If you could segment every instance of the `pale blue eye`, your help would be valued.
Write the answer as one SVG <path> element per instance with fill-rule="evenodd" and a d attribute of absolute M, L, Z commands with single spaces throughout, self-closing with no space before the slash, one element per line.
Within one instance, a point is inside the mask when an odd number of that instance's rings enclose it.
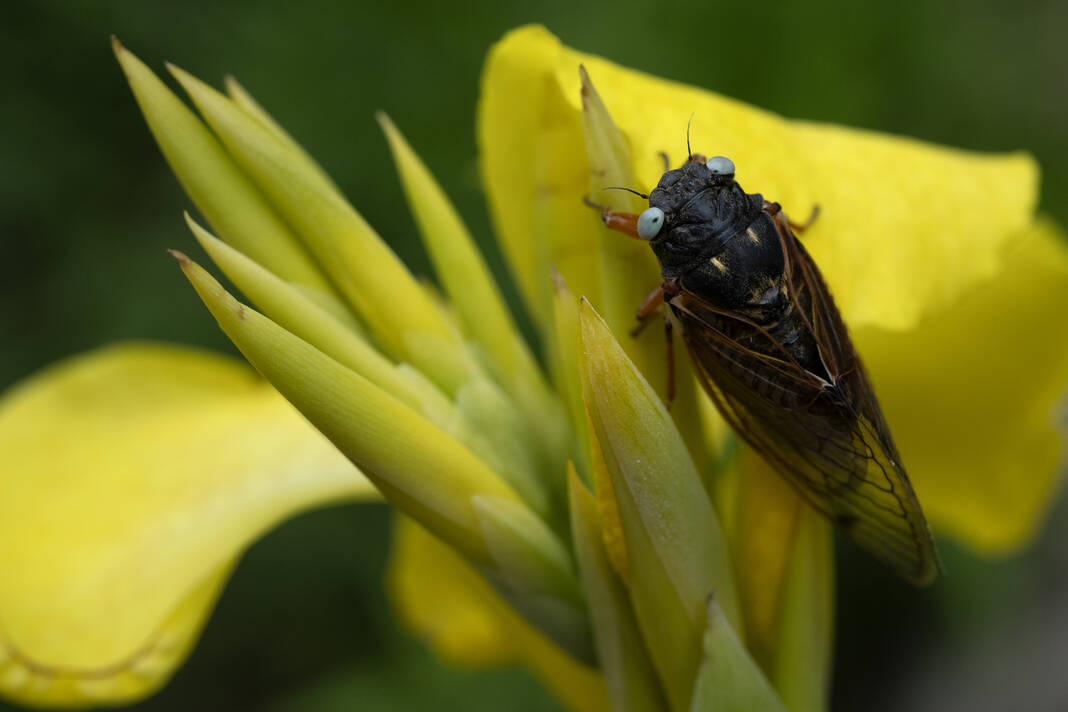
<path fill-rule="evenodd" d="M 730 159 L 723 156 L 715 156 L 708 159 L 706 163 L 707 168 L 715 175 L 733 175 L 735 172 L 735 167 L 733 163 Z"/>
<path fill-rule="evenodd" d="M 651 207 L 644 211 L 639 217 L 637 223 L 637 230 L 639 237 L 645 240 L 650 240 L 654 238 L 658 235 L 664 224 L 665 220 L 665 215 L 664 211 L 656 207 Z"/>

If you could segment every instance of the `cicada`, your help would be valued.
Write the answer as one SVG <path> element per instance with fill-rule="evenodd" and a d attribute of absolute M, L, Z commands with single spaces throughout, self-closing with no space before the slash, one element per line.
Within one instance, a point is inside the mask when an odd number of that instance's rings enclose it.
<path fill-rule="evenodd" d="M 679 169 L 667 170 L 647 199 L 650 207 L 639 215 L 602 210 L 602 218 L 607 226 L 648 242 L 659 262 L 663 281 L 639 309 L 638 318 L 644 322 L 668 304 L 668 345 L 673 322 L 679 329 L 703 387 L 733 430 L 792 484 L 802 496 L 859 545 L 915 584 L 930 583 L 940 568 L 931 533 L 862 364 L 824 280 L 779 204 L 745 192 L 734 179 L 736 167 L 728 157 L 691 155 Z"/>

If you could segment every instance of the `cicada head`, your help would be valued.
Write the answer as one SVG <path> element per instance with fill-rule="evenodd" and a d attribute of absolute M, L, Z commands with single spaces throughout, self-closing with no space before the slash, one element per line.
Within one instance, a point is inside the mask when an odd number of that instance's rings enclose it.
<path fill-rule="evenodd" d="M 649 241 L 660 263 L 665 278 L 683 273 L 714 246 L 722 244 L 726 238 L 745 228 L 760 214 L 763 200 L 759 194 L 747 195 L 734 179 L 735 169 L 733 162 L 722 156 L 715 156 L 703 162 L 701 156 L 693 156 L 679 168 L 666 171 L 649 197 L 649 208 L 638 217 L 638 233 L 641 238 Z"/>

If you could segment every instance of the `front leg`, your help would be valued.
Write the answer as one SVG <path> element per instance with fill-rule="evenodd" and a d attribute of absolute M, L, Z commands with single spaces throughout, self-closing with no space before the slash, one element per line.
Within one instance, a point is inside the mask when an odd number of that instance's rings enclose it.
<path fill-rule="evenodd" d="M 594 202 L 586 196 L 583 200 L 586 205 L 601 212 L 601 218 L 605 225 L 611 229 L 618 231 L 635 239 L 641 239 L 637 231 L 638 214 L 634 214 L 614 211 L 607 207 Z"/>

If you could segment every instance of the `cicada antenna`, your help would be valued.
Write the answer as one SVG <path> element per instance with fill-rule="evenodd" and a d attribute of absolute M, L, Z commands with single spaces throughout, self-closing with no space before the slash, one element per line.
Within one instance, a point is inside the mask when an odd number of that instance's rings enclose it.
<path fill-rule="evenodd" d="M 690 142 L 690 133 L 692 124 L 692 120 L 695 114 L 695 112 L 690 115 L 688 122 L 686 134 L 687 154 L 687 161 L 690 161 L 692 159 L 693 155 Z"/>
<path fill-rule="evenodd" d="M 626 191 L 636 195 L 643 199 L 648 199 L 649 195 L 640 192 L 629 188 L 616 186 L 611 186 L 603 188 L 598 192 L 603 192 L 604 190 L 608 190 L 613 189 Z"/>

